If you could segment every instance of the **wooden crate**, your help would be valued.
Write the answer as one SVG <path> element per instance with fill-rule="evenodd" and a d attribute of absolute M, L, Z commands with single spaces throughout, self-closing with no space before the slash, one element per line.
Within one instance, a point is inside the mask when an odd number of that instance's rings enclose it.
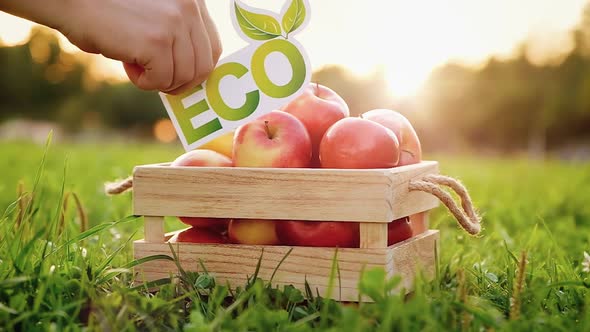
<path fill-rule="evenodd" d="M 281 220 L 336 221 L 360 222 L 360 248 L 295 247 L 279 267 L 273 279 L 273 285 L 292 285 L 302 290 L 306 280 L 313 289 L 325 297 L 335 254 L 338 262 L 340 277 L 331 293 L 334 299 L 345 301 L 359 301 L 357 286 L 362 269 L 382 266 L 390 276 L 401 275 L 403 288 L 410 289 L 416 272 L 421 271 L 432 277 L 434 270 L 435 248 L 438 244 L 438 230 L 429 230 L 397 244 L 387 247 L 387 224 L 393 220 L 436 208 L 439 203 L 437 198 L 427 193 L 408 190 L 408 182 L 438 172 L 438 162 L 425 161 L 418 164 L 386 169 L 351 170 L 331 169 L 290 169 L 195 167 L 173 167 L 164 164 L 139 166 L 135 168 L 133 178 L 134 195 L 133 200 L 134 214 L 144 216 L 145 238 L 134 243 L 135 259 L 157 254 L 171 255 L 169 240 L 175 232 L 164 234 L 164 216 L 272 219 Z M 244 285 L 248 277 L 253 275 L 262 254 L 259 276 L 267 281 L 291 247 L 287 246 L 262 246 L 231 244 L 200 244 L 175 242 L 172 246 L 185 270 L 201 271 L 200 262 L 222 283 L 228 282 L 232 287 Z M 174 262 L 153 261 L 140 265 L 137 269 L 139 280 L 151 280 L 168 277 L 178 271 Z"/>

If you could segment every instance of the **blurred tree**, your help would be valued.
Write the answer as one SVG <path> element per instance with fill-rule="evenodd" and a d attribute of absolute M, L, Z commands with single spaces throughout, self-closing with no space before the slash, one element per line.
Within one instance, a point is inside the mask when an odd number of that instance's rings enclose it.
<path fill-rule="evenodd" d="M 0 108 L 2 118 L 17 115 L 35 119 L 54 119 L 61 102 L 70 97 L 81 93 L 84 66 L 75 59 L 73 55 L 67 53 L 62 50 L 55 35 L 44 28 L 34 28 L 31 33 L 29 41 L 25 44 L 13 47 L 0 47 L 0 65 L 3 69 L 0 81 L 0 97 L 2 101 Z"/>
<path fill-rule="evenodd" d="M 61 49 L 58 40 L 53 31 L 43 27 L 37 27 L 32 30 L 29 40 L 22 45 L 11 47 L 0 47 L 0 65 L 3 69 L 0 79 L 0 120 L 12 117 L 22 117 L 36 120 L 40 119 L 58 121 L 70 132 L 77 132 L 89 126 L 102 126 L 109 128 L 130 130 L 142 134 L 150 134 L 153 123 L 158 119 L 167 116 L 157 93 L 139 90 L 129 83 L 111 84 L 104 82 L 95 82 L 88 72 L 88 64 L 78 57 Z M 87 89 L 90 84 L 93 88 Z"/>
<path fill-rule="evenodd" d="M 149 92 L 141 90 L 129 83 L 120 83 L 118 84 L 102 84 L 100 88 L 94 93 L 89 95 L 87 99 L 87 106 L 89 110 L 100 113 L 104 122 L 108 127 L 120 130 L 128 130 L 143 133 L 151 132 L 153 124 L 159 119 L 168 116 L 158 94 L 154 92 Z"/>
<path fill-rule="evenodd" d="M 441 150 L 449 145 L 460 146 L 485 147 L 507 152 L 525 150 L 534 156 L 543 156 L 546 150 L 555 148 L 576 140 L 588 140 L 590 133 L 590 3 L 584 11 L 579 25 L 572 33 L 575 44 L 573 50 L 561 63 L 535 66 L 527 58 L 527 42 L 523 44 L 514 58 L 506 60 L 490 59 L 480 70 L 452 64 L 447 64 L 432 74 L 419 101 L 420 110 L 429 115 L 428 123 L 421 122 L 416 125 L 430 128 L 422 137 L 426 144 Z M 445 140 L 440 139 L 441 132 L 445 133 Z"/>

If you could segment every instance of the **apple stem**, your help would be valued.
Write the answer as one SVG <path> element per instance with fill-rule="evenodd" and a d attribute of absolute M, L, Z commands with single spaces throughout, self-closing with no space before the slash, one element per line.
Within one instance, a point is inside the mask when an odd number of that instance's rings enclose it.
<path fill-rule="evenodd" d="M 316 96 L 319 97 L 320 97 L 319 81 L 318 83 L 318 81 L 314 82 L 316 83 Z"/>
<path fill-rule="evenodd" d="M 268 138 L 271 139 L 272 139 L 272 137 L 269 126 L 268 125 L 269 121 L 267 120 L 265 120 L 265 128 L 267 135 Z"/>

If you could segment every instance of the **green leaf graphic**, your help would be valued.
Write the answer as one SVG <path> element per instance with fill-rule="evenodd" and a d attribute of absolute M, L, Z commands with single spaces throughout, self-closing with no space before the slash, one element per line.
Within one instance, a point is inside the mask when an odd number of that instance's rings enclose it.
<path fill-rule="evenodd" d="M 275 38 L 281 35 L 281 28 L 279 22 L 274 18 L 272 16 L 250 12 L 238 6 L 237 2 L 234 2 L 237 21 L 241 29 L 246 36 L 255 40 L 267 40 Z"/>
<path fill-rule="evenodd" d="M 305 20 L 306 12 L 305 6 L 303 0 L 292 0 L 291 4 L 288 9 L 285 13 L 282 20 L 282 25 L 287 34 L 299 28 L 304 21 Z"/>

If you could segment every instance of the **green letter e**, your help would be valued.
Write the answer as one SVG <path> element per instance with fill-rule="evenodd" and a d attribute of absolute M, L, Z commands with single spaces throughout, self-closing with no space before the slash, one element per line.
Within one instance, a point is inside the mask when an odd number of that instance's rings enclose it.
<path fill-rule="evenodd" d="M 196 103 L 185 108 L 183 104 L 183 99 L 202 90 L 202 86 L 199 86 L 180 95 L 165 95 L 175 116 L 177 122 L 188 145 L 189 145 L 223 128 L 217 117 L 195 128 L 191 120 L 198 115 L 210 109 L 205 98 Z"/>

